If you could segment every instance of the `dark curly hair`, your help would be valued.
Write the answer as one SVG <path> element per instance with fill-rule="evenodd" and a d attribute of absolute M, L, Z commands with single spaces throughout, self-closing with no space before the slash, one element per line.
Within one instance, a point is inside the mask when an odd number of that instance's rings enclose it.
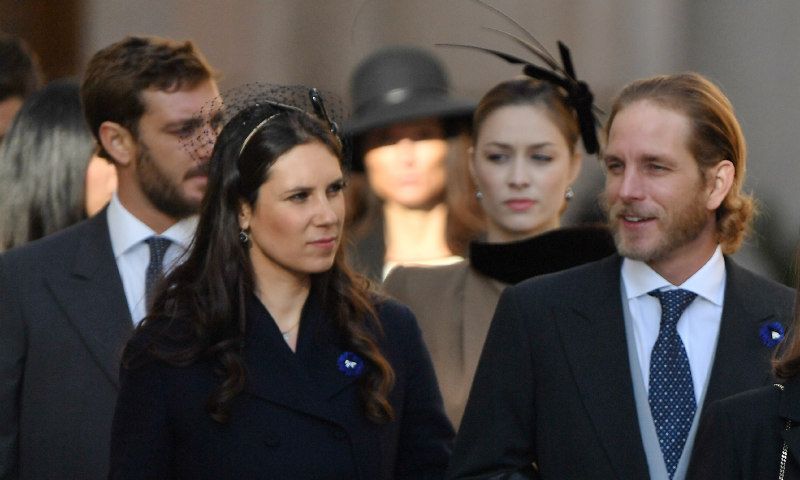
<path fill-rule="evenodd" d="M 136 368 L 143 362 L 156 359 L 174 366 L 187 366 L 200 361 L 209 360 L 216 363 L 219 383 L 208 399 L 207 409 L 214 420 L 223 423 L 228 421 L 232 404 L 244 387 L 247 373 L 243 359 L 246 325 L 245 304 L 247 297 L 254 289 L 254 276 L 248 250 L 239 240 L 238 213 L 242 202 L 252 205 L 256 202 L 259 188 L 268 177 L 270 168 L 279 157 L 295 146 L 319 141 L 342 161 L 341 145 L 322 122 L 305 113 L 263 103 L 245 110 L 228 122 L 220 134 L 212 154 L 208 187 L 192 249 L 187 259 L 167 276 L 148 316 L 139 327 L 123 358 L 123 368 Z M 332 267 L 328 272 L 312 275 L 313 290 L 321 293 L 323 305 L 350 348 L 368 361 L 370 366 L 360 378 L 360 392 L 365 415 L 377 424 L 395 418 L 388 396 L 394 384 L 394 371 L 379 349 L 377 340 L 383 333 L 374 305 L 377 298 L 370 291 L 369 281 L 351 271 L 345 260 L 341 245 Z M 271 119 L 256 130 L 240 154 L 244 139 L 266 118 Z"/>

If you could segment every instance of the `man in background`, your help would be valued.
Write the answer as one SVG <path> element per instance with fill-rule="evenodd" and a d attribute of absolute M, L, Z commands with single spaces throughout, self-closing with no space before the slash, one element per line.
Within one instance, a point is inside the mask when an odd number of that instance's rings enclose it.
<path fill-rule="evenodd" d="M 106 209 L 97 215 L 61 232 L 0 255 L 0 478 L 44 479 L 49 478 L 103 479 L 107 476 L 110 431 L 118 387 L 118 370 L 121 353 L 133 327 L 143 318 L 159 277 L 187 250 L 196 225 L 196 215 L 205 192 L 209 150 L 188 151 L 183 141 L 203 125 L 197 114 L 219 95 L 213 71 L 191 42 L 180 42 L 154 37 L 128 37 L 96 53 L 90 61 L 80 89 L 87 121 L 99 144 L 100 154 L 115 165 L 119 188 Z"/>

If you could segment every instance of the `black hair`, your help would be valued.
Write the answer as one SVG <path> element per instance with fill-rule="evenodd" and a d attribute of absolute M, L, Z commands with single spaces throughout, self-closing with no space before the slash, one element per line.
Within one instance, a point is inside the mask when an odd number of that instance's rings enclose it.
<path fill-rule="evenodd" d="M 13 121 L 0 148 L 0 247 L 0 251 L 18 246 L 64 228 L 85 218 L 85 181 L 87 168 L 95 147 L 95 143 L 82 115 L 78 83 L 65 80 L 51 83 L 27 99 Z"/>
<path fill-rule="evenodd" d="M 17 96 L 24 99 L 41 87 L 43 76 L 36 56 L 24 40 L 17 37 L 0 32 L 0 101 Z"/>

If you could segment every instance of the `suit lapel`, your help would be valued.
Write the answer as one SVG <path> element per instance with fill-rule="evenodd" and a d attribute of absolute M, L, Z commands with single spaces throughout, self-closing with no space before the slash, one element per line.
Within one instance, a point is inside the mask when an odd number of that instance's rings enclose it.
<path fill-rule="evenodd" d="M 704 410 L 711 402 L 745 390 L 755 388 L 770 382 L 770 362 L 771 350 L 761 343 L 759 336 L 759 327 L 777 316 L 772 305 L 755 304 L 746 300 L 752 297 L 751 293 L 757 286 L 752 284 L 749 274 L 726 257 L 726 285 L 720 329 L 712 368 L 704 404 Z"/>
<path fill-rule="evenodd" d="M 132 324 L 122 283 L 111 246 L 105 210 L 86 222 L 84 229 L 75 231 L 80 237 L 77 250 L 68 253 L 73 256 L 72 269 L 68 272 L 54 272 L 46 278 L 47 286 L 66 315 L 67 320 L 74 326 L 86 347 L 113 384 L 118 387 L 118 373 L 122 350 L 132 331 Z"/>
<path fill-rule="evenodd" d="M 560 334 L 562 344 L 586 409 L 609 459 L 619 478 L 647 478 L 648 473 L 635 404 L 627 347 L 620 287 L 620 257 L 615 255 L 599 262 L 593 270 L 586 270 L 585 281 L 565 300 L 572 302 L 572 306 L 565 306 L 564 312 L 552 312 Z"/>

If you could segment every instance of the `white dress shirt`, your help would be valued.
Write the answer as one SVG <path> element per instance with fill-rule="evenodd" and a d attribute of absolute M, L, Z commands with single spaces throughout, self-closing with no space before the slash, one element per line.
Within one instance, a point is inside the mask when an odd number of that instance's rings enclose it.
<path fill-rule="evenodd" d="M 183 256 L 190 246 L 197 224 L 197 216 L 192 216 L 178 222 L 159 235 L 123 207 L 116 194 L 114 194 L 107 209 L 107 216 L 112 248 L 122 281 L 133 324 L 137 325 L 146 316 L 145 287 L 145 276 L 150 257 L 149 247 L 144 241 L 154 235 L 170 239 L 171 243 L 165 253 L 163 267 L 165 273 L 170 270 Z"/>
<path fill-rule="evenodd" d="M 651 353 L 659 333 L 661 318 L 661 307 L 659 299 L 647 294 L 654 289 L 665 290 L 680 288 L 696 293 L 696 297 L 683 313 L 677 324 L 677 331 L 685 347 L 691 370 L 696 403 L 701 404 L 714 357 L 721 321 L 726 279 L 724 258 L 718 246 L 714 253 L 704 266 L 682 284 L 677 286 L 671 284 L 643 262 L 624 258 L 621 272 L 633 325 L 634 337 L 644 384 L 649 392 L 649 374 Z"/>

